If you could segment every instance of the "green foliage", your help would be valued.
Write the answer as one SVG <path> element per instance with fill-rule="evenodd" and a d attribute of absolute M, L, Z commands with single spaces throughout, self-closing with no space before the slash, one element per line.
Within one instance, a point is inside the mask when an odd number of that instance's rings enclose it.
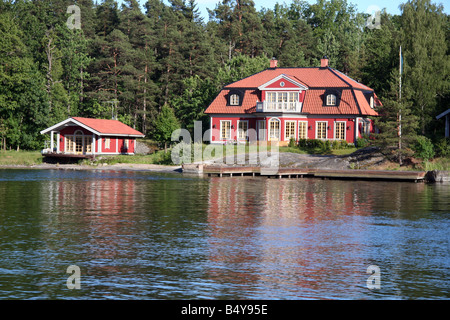
<path fill-rule="evenodd" d="M 316 153 L 323 154 L 330 153 L 331 151 L 331 143 L 329 140 L 311 139 L 299 139 L 298 143 L 298 147 L 302 150 L 306 151 L 309 153 Z"/>
<path fill-rule="evenodd" d="M 450 157 L 450 138 L 444 138 L 446 137 L 439 139 L 434 145 L 434 149 L 436 153 L 436 156 L 443 157 Z"/>
<path fill-rule="evenodd" d="M 356 147 L 359 148 L 364 148 L 370 145 L 370 141 L 369 141 L 368 137 L 364 137 L 360 138 L 357 138 L 356 141 Z"/>
<path fill-rule="evenodd" d="M 295 138 L 293 138 L 291 137 L 289 142 L 288 147 L 292 148 L 295 147 L 296 143 Z"/>
<path fill-rule="evenodd" d="M 347 141 L 343 140 L 335 140 L 337 141 L 332 141 L 331 145 L 331 149 L 334 150 L 339 150 L 344 149 L 353 148 L 353 145 L 347 143 Z"/>
<path fill-rule="evenodd" d="M 432 159 L 435 155 L 433 144 L 431 140 L 426 137 L 422 136 L 417 136 L 415 145 L 413 147 L 416 156 L 419 158 L 426 160 Z"/>
<path fill-rule="evenodd" d="M 401 5 L 402 13 L 400 18 L 402 47 L 404 54 L 404 76 L 405 96 L 411 103 L 411 110 L 419 119 L 419 128 L 422 135 L 428 130 L 432 130 L 435 125 L 432 121 L 441 109 L 437 106 L 439 96 L 449 92 L 450 88 L 449 78 L 450 68 L 450 60 L 448 56 L 448 44 L 446 40 L 446 32 L 448 35 L 448 16 L 443 12 L 444 8 L 442 4 L 435 4 L 428 0 L 411 0 Z"/>
<path fill-rule="evenodd" d="M 449 19 L 442 7 L 427 0 L 409 0 L 401 6 L 401 14 L 394 16 L 382 11 L 380 29 L 370 29 L 364 26 L 367 15 L 358 11 L 355 5 L 343 0 L 318 0 L 314 3 L 296 0 L 289 4 L 275 2 L 271 8 L 256 9 L 254 0 L 221 1 L 211 10 L 209 22 L 201 18 L 195 1 L 164 0 L 147 0 L 142 10 L 137 0 L 127 0 L 120 3 L 115 0 L 83 0 L 75 1 L 82 11 L 81 30 L 71 30 L 66 27 L 68 1 L 4 1 L 0 2 L 0 123 L 8 148 L 41 148 L 43 138 L 38 131 L 70 116 L 78 116 L 120 119 L 153 138 L 155 122 L 165 104 L 172 106 L 180 125 L 191 130 L 195 120 L 201 120 L 206 128 L 208 118 L 203 112 L 223 86 L 268 68 L 270 58 L 277 57 L 280 67 L 317 67 L 322 56 L 327 55 L 332 66 L 374 89 L 383 104 L 379 110 L 382 115 L 377 123 L 380 130 L 376 143 L 386 152 L 400 158 L 408 153 L 418 131 L 431 137 L 438 128 L 434 117 L 448 108 L 450 99 L 449 70 Z M 403 100 L 398 98 L 398 49 L 401 44 L 404 53 Z M 398 110 L 402 110 L 402 137 L 397 136 Z M 332 142 L 332 149 L 345 147 Z M 435 147 L 438 154 L 446 151 Z"/>
<path fill-rule="evenodd" d="M 172 108 L 171 109 L 168 105 L 164 105 L 160 113 L 154 122 L 154 127 L 153 136 L 155 139 L 157 141 L 166 145 L 171 141 L 171 135 L 175 130 L 180 128 L 180 125 L 178 121 Z"/>
<path fill-rule="evenodd" d="M 411 149 L 416 140 L 418 124 L 418 118 L 412 113 L 410 101 L 403 99 L 400 103 L 398 72 L 392 71 L 389 83 L 390 87 L 383 101 L 383 106 L 378 108 L 379 117 L 373 118 L 375 124 L 379 129 L 379 133 L 374 135 L 375 139 L 373 143 L 380 148 L 384 154 L 393 160 L 395 160 L 402 164 L 402 159 L 412 155 Z"/>

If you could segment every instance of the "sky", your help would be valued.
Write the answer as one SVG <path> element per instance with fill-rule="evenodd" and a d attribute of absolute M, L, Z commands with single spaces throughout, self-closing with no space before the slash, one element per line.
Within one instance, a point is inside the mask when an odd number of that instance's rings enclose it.
<path fill-rule="evenodd" d="M 385 8 L 388 13 L 395 15 L 399 15 L 400 13 L 399 5 L 407 1 L 408 0 L 347 0 L 348 2 L 356 5 L 359 12 L 373 13 L 373 5 L 381 9 Z M 207 8 L 211 9 L 215 8 L 217 3 L 221 2 L 221 0 L 196 0 L 197 5 L 200 12 L 206 23 L 209 19 Z M 281 4 L 284 3 L 288 5 L 293 2 L 290 0 L 253 0 L 258 11 L 262 8 L 272 9 L 277 2 Z M 432 0 L 432 3 L 440 3 L 444 5 L 444 12 L 450 15 L 450 5 L 449 0 Z M 305 0 L 309 3 L 313 4 L 317 2 L 316 0 Z M 139 3 L 143 5 L 147 0 L 138 0 Z M 123 1 L 119 0 L 117 1 L 120 3 Z M 169 2 L 165 1 L 167 3 Z"/>

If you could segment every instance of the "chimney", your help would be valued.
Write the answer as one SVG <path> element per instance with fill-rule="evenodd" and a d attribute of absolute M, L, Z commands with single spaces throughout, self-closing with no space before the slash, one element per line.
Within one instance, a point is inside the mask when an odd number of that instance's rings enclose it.
<path fill-rule="evenodd" d="M 328 58 L 329 57 L 325 56 L 321 59 L 321 68 L 325 68 L 328 67 Z"/>
<path fill-rule="evenodd" d="M 270 68 L 275 69 L 273 68 L 277 68 L 278 61 L 277 61 L 275 57 L 273 57 L 270 61 Z"/>

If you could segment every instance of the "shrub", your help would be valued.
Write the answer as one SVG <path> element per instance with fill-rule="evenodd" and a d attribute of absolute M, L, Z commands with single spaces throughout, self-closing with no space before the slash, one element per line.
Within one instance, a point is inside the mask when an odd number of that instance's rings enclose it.
<path fill-rule="evenodd" d="M 331 148 L 334 150 L 345 149 L 349 148 L 349 144 L 344 140 L 335 140 L 337 141 L 333 141 L 332 144 Z"/>
<path fill-rule="evenodd" d="M 423 136 L 417 136 L 413 149 L 415 151 L 415 155 L 419 158 L 426 160 L 428 160 L 434 157 L 435 153 L 431 140 Z"/>
<path fill-rule="evenodd" d="M 368 146 L 369 146 L 370 142 L 368 138 L 364 137 L 360 138 L 357 138 L 356 143 L 356 147 L 359 148 L 364 148 Z"/>
<path fill-rule="evenodd" d="M 318 152 L 325 153 L 331 151 L 331 142 L 328 140 L 322 141 L 324 140 L 314 139 L 300 139 L 298 142 L 298 147 L 303 150 L 310 152 Z"/>
<path fill-rule="evenodd" d="M 289 145 L 287 146 L 291 147 L 295 147 L 296 146 L 296 142 L 294 137 L 293 139 L 291 136 L 289 143 Z"/>
<path fill-rule="evenodd" d="M 437 141 L 434 145 L 434 149 L 436 153 L 437 156 L 442 157 L 449 157 L 450 155 L 450 139 L 444 137 Z"/>

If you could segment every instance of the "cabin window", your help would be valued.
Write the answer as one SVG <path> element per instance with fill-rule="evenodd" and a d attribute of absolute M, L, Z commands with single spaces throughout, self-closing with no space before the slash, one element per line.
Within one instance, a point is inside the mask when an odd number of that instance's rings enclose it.
<path fill-rule="evenodd" d="M 74 137 L 72 136 L 67 136 L 66 138 L 66 142 L 65 149 L 66 147 L 66 152 L 70 153 L 74 153 L 75 151 L 74 147 L 75 149 Z"/>
<path fill-rule="evenodd" d="M 126 151 L 129 147 L 129 140 L 128 139 L 124 139 L 124 149 L 126 149 Z"/>
<path fill-rule="evenodd" d="M 92 151 L 92 136 L 84 136 L 84 153 L 91 153 Z"/>
<path fill-rule="evenodd" d="M 105 149 L 110 149 L 110 145 L 111 139 L 109 138 L 105 138 Z"/>
<path fill-rule="evenodd" d="M 329 106 L 335 106 L 336 104 L 336 95 L 332 94 L 328 94 L 326 97 L 326 105 Z"/>
<path fill-rule="evenodd" d="M 372 95 L 370 98 L 370 106 L 373 110 L 374 106 L 374 98 Z"/>
<path fill-rule="evenodd" d="M 231 121 L 227 120 L 225 120 L 220 122 L 221 130 L 221 140 L 230 140 L 231 138 Z"/>
<path fill-rule="evenodd" d="M 341 121 L 342 122 L 335 122 L 335 139 L 338 140 L 345 140 L 345 135 L 346 123 Z"/>
<path fill-rule="evenodd" d="M 247 140 L 248 126 L 248 121 L 238 121 L 238 139 L 241 140 Z"/>
<path fill-rule="evenodd" d="M 295 121 L 285 121 L 285 141 L 289 141 L 292 138 L 296 139 L 295 138 L 295 125 L 296 125 Z"/>
<path fill-rule="evenodd" d="M 316 139 L 327 139 L 327 122 L 316 122 Z"/>
<path fill-rule="evenodd" d="M 230 97 L 230 105 L 232 106 L 236 106 L 240 105 L 240 101 L 239 96 L 238 94 L 232 94 Z"/>
<path fill-rule="evenodd" d="M 299 139 L 307 139 L 307 122 L 305 121 L 299 121 L 298 136 Z"/>

